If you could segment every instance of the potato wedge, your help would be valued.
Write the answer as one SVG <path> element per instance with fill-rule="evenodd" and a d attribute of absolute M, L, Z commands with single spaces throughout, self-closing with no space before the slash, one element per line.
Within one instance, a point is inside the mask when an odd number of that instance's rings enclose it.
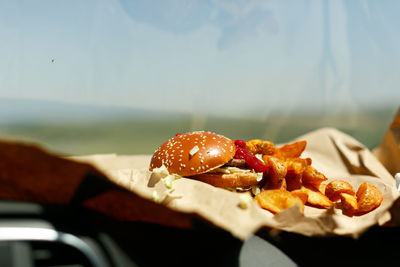
<path fill-rule="evenodd" d="M 284 161 L 281 160 L 275 157 L 274 157 L 266 155 L 262 157 L 265 163 L 268 167 L 268 178 L 269 182 L 273 185 L 277 185 L 282 183 L 282 180 L 286 177 L 287 171 L 287 167 Z"/>
<path fill-rule="evenodd" d="M 315 186 L 318 187 L 318 185 L 327 180 L 327 177 L 323 174 L 318 171 L 313 167 L 311 165 L 307 165 L 304 170 L 302 178 L 302 182 L 306 184 L 310 184 Z"/>
<path fill-rule="evenodd" d="M 324 184 L 322 183 L 318 185 L 314 185 L 315 188 L 323 194 L 325 195 L 326 188 L 327 184 Z"/>
<path fill-rule="evenodd" d="M 301 189 L 302 185 L 302 183 L 301 179 L 302 175 L 300 174 L 288 174 L 286 177 L 287 190 L 291 191 L 299 189 Z"/>
<path fill-rule="evenodd" d="M 303 173 L 308 165 L 311 165 L 311 159 L 309 158 L 288 158 L 287 160 L 286 158 L 285 165 L 286 163 L 288 173 L 300 174 L 304 174 Z"/>
<path fill-rule="evenodd" d="M 275 154 L 277 157 L 286 158 L 296 158 L 300 157 L 300 156 L 305 149 L 307 144 L 307 142 L 303 140 L 304 141 L 298 141 L 290 144 L 284 145 L 281 147 L 275 148 L 274 156 Z"/>
<path fill-rule="evenodd" d="M 332 206 L 334 204 L 333 203 L 328 197 L 323 194 L 317 189 L 311 186 L 307 185 L 308 186 L 302 186 L 301 190 L 305 192 L 308 196 L 307 203 L 314 206 L 327 208 Z"/>
<path fill-rule="evenodd" d="M 374 186 L 366 182 L 363 182 L 358 189 L 356 194 L 358 207 L 358 212 L 361 213 L 366 213 L 373 210 L 378 207 L 379 207 L 383 200 L 383 197 L 380 191 Z"/>
<path fill-rule="evenodd" d="M 308 200 L 308 193 L 307 193 L 304 191 L 300 189 L 298 189 L 296 190 L 290 191 L 291 194 L 296 196 L 300 198 L 302 200 L 303 204 L 306 204 Z"/>
<path fill-rule="evenodd" d="M 286 159 L 287 171 L 286 179 L 287 185 L 288 190 L 290 191 L 298 189 L 300 189 L 302 184 L 302 179 L 303 173 L 307 165 L 311 162 L 307 159 L 297 158 L 289 158 L 291 159 Z"/>
<path fill-rule="evenodd" d="M 282 179 L 281 179 L 277 182 L 273 182 L 269 179 L 266 180 L 262 188 L 266 190 L 273 189 L 287 190 L 287 186 L 286 179 L 284 178 Z"/>
<path fill-rule="evenodd" d="M 340 194 L 342 193 L 346 193 L 351 195 L 355 195 L 355 192 L 353 188 L 347 181 L 341 180 L 334 180 L 327 184 L 327 185 L 325 189 L 325 194 L 330 200 L 335 202 L 336 201 L 340 200 Z"/>
<path fill-rule="evenodd" d="M 264 190 L 255 196 L 255 198 L 261 207 L 270 211 L 275 214 L 277 214 L 286 209 L 294 205 L 299 205 L 300 210 L 304 211 L 304 205 L 301 199 L 298 197 L 285 190 L 275 189 L 277 190 Z"/>
<path fill-rule="evenodd" d="M 355 215 L 358 211 L 358 207 L 357 200 L 354 194 L 342 193 L 340 195 L 341 202 L 341 206 L 344 214 L 351 216 Z"/>
<path fill-rule="evenodd" d="M 246 142 L 246 150 L 253 154 L 271 155 L 273 154 L 275 150 L 274 143 L 269 141 L 266 141 L 258 139 L 254 139 Z"/>

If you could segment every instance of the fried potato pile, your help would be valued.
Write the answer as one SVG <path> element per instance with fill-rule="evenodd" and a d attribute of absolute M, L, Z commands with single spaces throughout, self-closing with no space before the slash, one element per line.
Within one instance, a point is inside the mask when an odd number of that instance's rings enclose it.
<path fill-rule="evenodd" d="M 343 214 L 350 216 L 361 215 L 371 211 L 378 207 L 381 203 L 383 199 L 381 192 L 374 186 L 366 182 L 360 185 L 356 192 L 348 182 L 341 180 L 333 180 L 327 184 L 323 183 L 328 180 L 326 176 L 313 167 L 311 158 L 300 158 L 307 145 L 306 141 L 299 141 L 276 148 L 272 142 L 255 139 L 246 142 L 246 150 L 262 159 L 268 170 L 264 175 L 264 179 L 260 185 L 260 192 L 255 195 L 255 198 L 261 207 L 276 214 L 296 204 L 303 211 L 305 205 L 321 208 L 328 208 L 334 206 L 343 209 Z"/>

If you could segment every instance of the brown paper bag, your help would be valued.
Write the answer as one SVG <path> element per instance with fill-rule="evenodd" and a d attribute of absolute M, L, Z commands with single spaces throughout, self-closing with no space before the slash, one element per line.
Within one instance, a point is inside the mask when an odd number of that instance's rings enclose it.
<path fill-rule="evenodd" d="M 307 206 L 303 214 L 297 207 L 290 208 L 275 216 L 269 212 L 260 208 L 254 201 L 247 210 L 240 208 L 240 194 L 213 187 L 207 184 L 183 177 L 173 183 L 174 191 L 170 192 L 167 187 L 148 170 L 151 155 L 120 156 L 115 154 L 107 155 L 94 155 L 83 157 L 75 157 L 74 160 L 89 162 L 104 172 L 115 183 L 146 199 L 154 199 L 154 195 L 158 196 L 157 201 L 162 205 L 184 214 L 195 214 L 214 225 L 230 232 L 238 238 L 245 239 L 261 228 L 265 227 L 284 230 L 310 236 L 335 234 L 357 236 L 371 226 L 377 224 L 381 225 L 391 220 L 389 209 L 398 196 L 393 177 L 372 154 L 367 148 L 351 137 L 335 129 L 326 128 L 317 130 L 298 138 L 300 140 L 307 140 L 308 144 L 303 156 L 312 158 L 314 167 L 325 174 L 330 180 L 339 179 L 347 180 L 356 190 L 362 182 L 366 181 L 374 185 L 382 192 L 384 199 L 380 207 L 366 215 L 349 217 L 343 214 L 339 208 L 323 209 Z"/>
<path fill-rule="evenodd" d="M 385 134 L 382 142 L 379 147 L 375 148 L 373 151 L 374 154 L 392 175 L 400 172 L 400 108 L 399 108 L 396 115 L 391 124 L 389 128 Z"/>

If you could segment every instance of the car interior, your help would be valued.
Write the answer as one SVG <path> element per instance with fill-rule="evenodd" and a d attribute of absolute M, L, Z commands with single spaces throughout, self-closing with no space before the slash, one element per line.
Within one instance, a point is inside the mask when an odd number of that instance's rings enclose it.
<path fill-rule="evenodd" d="M 114 172 L 104 172 L 94 159 L 117 157 L 124 166 L 137 157 L 150 157 L 166 140 L 187 132 L 210 131 L 234 140 L 268 140 L 277 145 L 294 142 L 311 132 L 321 129 L 334 129 L 354 138 L 361 145 L 350 147 L 355 152 L 365 149 L 373 155 L 387 154 L 381 168 L 394 180 L 390 187 L 396 187 L 395 175 L 400 172 L 400 152 L 399 99 L 400 25 L 398 1 L 285 1 L 199 0 L 29 1 L 0 2 L 0 112 L 0 266 L 19 267 L 62 267 L 189 266 L 356 266 L 396 265 L 398 255 L 396 244 L 399 233 L 399 201 L 395 198 L 389 210 L 393 219 L 388 223 L 371 225 L 356 235 L 340 234 L 312 235 L 262 226 L 245 240 L 194 212 L 171 211 L 153 199 L 129 192 L 123 185 L 103 179 Z M 162 224 L 152 218 L 152 212 L 162 217 L 189 219 L 192 227 L 177 227 L 174 220 L 165 219 Z M 363 175 L 368 161 L 351 170 L 354 175 Z M 325 147 L 312 147 L 323 160 Z M 93 159 L 89 164 L 81 159 Z M 134 212 L 134 205 L 142 206 Z"/>

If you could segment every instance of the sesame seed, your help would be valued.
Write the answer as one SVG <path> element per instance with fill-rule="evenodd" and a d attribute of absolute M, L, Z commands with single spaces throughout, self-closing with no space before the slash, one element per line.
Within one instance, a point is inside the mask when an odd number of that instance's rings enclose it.
<path fill-rule="evenodd" d="M 199 150 L 199 148 L 197 145 L 193 147 L 189 152 L 190 156 L 194 156 Z"/>

